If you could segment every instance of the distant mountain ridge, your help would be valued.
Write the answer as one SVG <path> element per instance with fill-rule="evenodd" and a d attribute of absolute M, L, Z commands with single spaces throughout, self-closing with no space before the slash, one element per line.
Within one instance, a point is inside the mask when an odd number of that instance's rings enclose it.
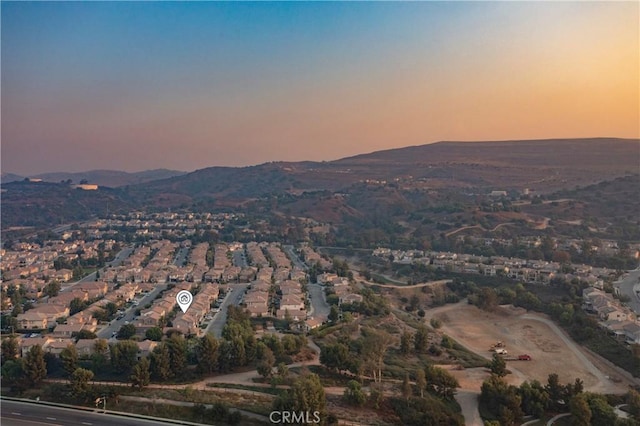
<path fill-rule="evenodd" d="M 601 165 L 604 158 L 617 159 L 630 154 L 640 161 L 640 140 L 636 139 L 606 138 L 587 138 L 585 139 L 551 139 L 461 142 L 455 141 L 444 141 L 428 144 L 383 150 L 362 154 L 333 161 L 337 164 L 347 164 L 353 161 L 361 163 L 372 160 L 386 162 L 405 162 L 412 163 L 425 161 L 429 163 L 456 162 L 470 162 L 481 160 L 486 163 L 499 164 L 509 164 L 534 161 L 545 166 L 560 164 L 571 167 L 581 167 L 597 165 Z"/>
<path fill-rule="evenodd" d="M 18 181 L 22 180 L 26 177 L 11 173 L 6 173 L 2 172 L 0 176 L 0 183 L 6 183 Z"/>
<path fill-rule="evenodd" d="M 213 197 L 219 200 L 230 199 L 243 200 L 284 193 L 301 193 L 305 191 L 340 191 L 360 182 L 374 181 L 417 180 L 432 182 L 434 187 L 465 187 L 515 189 L 530 188 L 543 192 L 592 183 L 617 176 L 638 173 L 640 164 L 640 139 L 591 138 L 587 139 L 559 139 L 491 142 L 442 142 L 380 151 L 324 162 L 273 162 L 247 167 L 209 167 L 186 174 L 135 186 L 134 190 L 154 198 L 179 196 L 183 201 L 194 198 Z"/>
<path fill-rule="evenodd" d="M 149 171 L 142 174 L 106 171 L 66 174 L 44 174 L 39 177 L 53 182 L 32 183 L 19 181 L 3 185 L 2 229 L 12 226 L 36 226 L 84 219 L 92 215 L 135 208 L 145 209 L 186 208 L 212 211 L 218 209 L 241 209 L 245 207 L 288 215 L 309 216 L 321 221 L 337 223 L 352 219 L 383 217 L 438 206 L 462 205 L 473 197 L 497 191 L 520 193 L 527 189 L 534 194 L 547 194 L 562 190 L 571 190 L 626 176 L 633 176 L 628 182 L 634 183 L 640 175 L 640 139 L 591 138 L 587 139 L 460 143 L 444 142 L 380 151 L 332 161 L 272 162 L 246 167 L 211 167 L 187 173 L 168 171 Z M 97 191 L 83 191 L 59 182 L 69 180 L 78 183 L 83 179 L 101 186 Z M 280 210 L 277 206 L 286 204 L 286 210 Z"/>
<path fill-rule="evenodd" d="M 79 183 L 84 180 L 90 183 L 97 184 L 100 186 L 115 187 L 145 183 L 150 181 L 168 178 L 185 174 L 187 172 L 165 169 L 155 169 L 138 172 L 128 172 L 112 170 L 94 170 L 83 172 L 58 172 L 46 173 L 30 176 L 30 178 L 41 179 L 47 182 L 58 182 L 70 180 L 74 183 Z M 6 183 L 14 181 L 23 180 L 25 177 L 9 173 L 2 173 L 2 183 Z"/>

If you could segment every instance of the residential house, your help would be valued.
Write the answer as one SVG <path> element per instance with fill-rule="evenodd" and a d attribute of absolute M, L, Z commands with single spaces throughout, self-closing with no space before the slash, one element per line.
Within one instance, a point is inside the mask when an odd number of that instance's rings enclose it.
<path fill-rule="evenodd" d="M 18 328 L 23 330 L 40 329 L 46 329 L 49 323 L 47 314 L 30 310 L 25 313 L 17 315 Z"/>
<path fill-rule="evenodd" d="M 359 294 L 349 293 L 346 294 L 339 297 L 339 305 L 346 304 L 358 303 L 362 303 L 363 301 L 363 296 Z"/>
<path fill-rule="evenodd" d="M 153 350 L 158 344 L 157 342 L 150 340 L 145 340 L 140 342 L 136 342 L 136 343 L 138 347 L 137 359 L 139 360 L 145 357 L 148 357 L 153 351 Z"/>
<path fill-rule="evenodd" d="M 631 344 L 640 344 L 640 325 L 632 322 L 631 323 L 625 324 L 623 328 L 625 335 L 625 339 L 626 343 Z"/>
<path fill-rule="evenodd" d="M 75 324 L 57 324 L 53 332 L 53 336 L 60 337 L 71 338 L 74 333 L 78 333 L 84 328 L 84 324 L 77 323 Z"/>
<path fill-rule="evenodd" d="M 293 311 L 286 309 L 278 309 L 276 313 L 276 318 L 281 319 L 286 319 L 287 315 L 288 314 L 293 321 L 302 321 L 306 319 L 307 314 L 305 310 L 293 310 Z"/>
<path fill-rule="evenodd" d="M 45 350 L 49 344 L 53 339 L 49 337 L 37 337 L 33 338 L 28 338 L 22 339 L 19 343 L 19 350 L 21 357 L 26 356 L 27 352 L 34 346 L 39 345 Z"/>
<path fill-rule="evenodd" d="M 268 306 L 265 302 L 265 304 L 257 304 L 251 305 L 246 308 L 250 313 L 251 318 L 252 317 L 259 317 L 268 316 L 269 312 Z"/>
<path fill-rule="evenodd" d="M 309 318 L 304 322 L 303 329 L 308 332 L 312 330 L 321 326 L 323 322 L 320 319 L 316 318 Z"/>
<path fill-rule="evenodd" d="M 304 310 L 305 305 L 304 300 L 300 297 L 296 295 L 286 295 L 281 298 L 280 303 L 280 310 L 287 310 L 293 311 L 300 310 Z"/>
<path fill-rule="evenodd" d="M 75 340 L 70 338 L 58 338 L 48 342 L 50 343 L 45 347 L 47 348 L 43 348 L 45 352 L 50 353 L 54 355 L 59 356 L 61 352 L 65 349 L 70 345 L 75 346 Z"/>

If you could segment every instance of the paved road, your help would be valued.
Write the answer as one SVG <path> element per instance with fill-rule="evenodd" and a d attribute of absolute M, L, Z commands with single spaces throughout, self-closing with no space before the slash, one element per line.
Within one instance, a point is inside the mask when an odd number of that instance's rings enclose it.
<path fill-rule="evenodd" d="M 312 317 L 323 320 L 323 321 L 327 319 L 330 312 L 330 307 L 326 301 L 326 296 L 323 287 L 317 283 L 310 283 L 307 287 L 311 304 L 309 314 Z M 283 246 L 285 252 L 289 257 L 296 268 L 306 271 L 308 270 L 307 265 L 303 262 L 301 260 L 295 252 L 292 244 Z"/>
<path fill-rule="evenodd" d="M 97 412 L 87 411 L 12 401 L 3 400 L 0 402 L 1 412 L 0 418 L 3 426 L 22 426 L 45 425 L 74 426 L 109 426 L 113 425 L 122 426 L 145 426 L 157 424 L 176 424 L 163 422 L 159 419 L 150 420 L 124 417 Z"/>
<path fill-rule="evenodd" d="M 294 251 L 294 247 L 291 245 L 284 245 L 283 248 L 285 252 L 288 256 L 292 262 L 295 267 L 302 270 L 307 271 L 308 269 L 307 265 L 303 262 L 301 260 L 298 256 Z"/>
<path fill-rule="evenodd" d="M 112 261 L 106 263 L 105 267 L 115 267 L 120 265 L 126 258 L 130 256 L 134 249 L 133 247 L 126 247 L 120 251 Z M 79 283 L 94 282 L 96 278 L 96 274 L 97 273 L 93 272 L 80 280 L 62 287 L 60 291 L 63 292 L 68 291 L 74 286 Z"/>
<path fill-rule="evenodd" d="M 330 312 L 330 307 L 326 300 L 326 296 L 323 288 L 320 284 L 316 283 L 310 283 L 307 287 L 310 299 L 311 306 L 309 315 L 315 318 L 323 320 L 327 320 L 328 316 Z"/>
<path fill-rule="evenodd" d="M 144 308 L 147 304 L 152 303 L 158 293 L 167 288 L 167 284 L 158 284 L 155 288 L 139 300 L 138 306 L 132 306 L 125 311 L 125 316 L 119 320 L 114 319 L 108 326 L 96 333 L 99 338 L 110 339 L 113 333 L 118 331 L 127 321 L 130 322 L 134 319 L 136 310 Z"/>
<path fill-rule="evenodd" d="M 470 426 L 481 426 L 484 424 L 478 410 L 478 402 L 479 392 L 473 391 L 460 390 L 456 393 L 455 398 L 461 408 L 465 421 L 465 425 Z"/>
<path fill-rule="evenodd" d="M 148 304 L 153 302 L 158 294 L 167 288 L 167 284 L 157 284 L 153 290 L 147 294 L 141 299 L 137 299 L 139 303 L 128 308 L 125 312 L 125 316 L 119 320 L 113 320 L 109 325 L 98 332 L 97 335 L 100 338 L 110 339 L 113 333 L 118 331 L 127 322 L 131 322 L 135 317 L 135 311 L 138 309 L 142 309 Z M 176 254 L 173 263 L 178 266 L 182 265 L 186 261 L 189 250 L 188 248 L 181 248 Z"/>
<path fill-rule="evenodd" d="M 243 268 L 248 267 L 248 265 L 244 248 L 241 250 L 236 250 L 232 252 L 233 256 L 233 262 L 234 266 L 237 266 Z"/>
<path fill-rule="evenodd" d="M 188 254 L 189 252 L 189 248 L 180 248 L 177 252 L 173 262 L 174 265 L 180 267 L 184 265 L 187 259 Z"/>
<path fill-rule="evenodd" d="M 559 414 L 550 419 L 546 424 L 547 426 L 551 426 L 552 425 L 558 420 L 561 418 L 569 416 L 571 416 L 571 413 L 561 413 L 563 414 Z"/>
<path fill-rule="evenodd" d="M 638 315 L 640 315 L 640 297 L 638 292 L 640 292 L 640 267 L 634 270 L 629 271 L 627 275 L 621 280 L 615 283 L 614 286 L 619 289 L 620 293 L 629 297 L 630 300 L 627 305 Z"/>
<path fill-rule="evenodd" d="M 232 291 L 226 295 L 220 307 L 220 311 L 214 315 L 213 319 L 206 328 L 205 332 L 213 334 L 216 338 L 220 338 L 222 335 L 222 331 L 227 319 L 227 307 L 232 304 L 233 305 L 238 306 L 243 295 L 249 284 L 239 283 L 241 284 L 228 284 L 228 286 Z"/>

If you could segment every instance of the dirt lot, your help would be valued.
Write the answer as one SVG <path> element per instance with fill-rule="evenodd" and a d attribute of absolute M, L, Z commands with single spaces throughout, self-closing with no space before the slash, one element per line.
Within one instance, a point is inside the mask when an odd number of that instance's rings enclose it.
<path fill-rule="evenodd" d="M 623 393 L 627 391 L 629 382 L 617 371 L 599 362 L 596 368 L 589 354 L 567 336 L 544 315 L 528 313 L 523 309 L 511 307 L 500 307 L 496 313 L 488 313 L 464 302 L 427 311 L 427 321 L 433 317 L 440 319 L 442 323 L 441 333 L 446 333 L 471 350 L 489 359 L 493 356 L 489 349 L 494 342 L 503 341 L 510 355 L 529 354 L 533 361 L 507 361 L 507 367 L 513 373 L 506 377 L 510 383 L 517 385 L 526 380 L 536 379 L 544 383 L 550 373 L 558 373 L 561 383 L 573 382 L 577 377 L 584 381 L 585 389 L 593 392 Z M 482 382 L 488 375 L 482 368 L 453 372 L 461 383 L 462 388 L 478 390 Z"/>

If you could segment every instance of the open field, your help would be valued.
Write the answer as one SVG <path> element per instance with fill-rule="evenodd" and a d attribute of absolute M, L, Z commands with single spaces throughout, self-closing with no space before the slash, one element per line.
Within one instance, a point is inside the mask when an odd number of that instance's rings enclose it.
<path fill-rule="evenodd" d="M 471 350 L 490 359 L 493 353 L 488 349 L 498 341 L 504 342 L 510 355 L 529 354 L 533 361 L 507 361 L 507 367 L 513 373 L 506 377 L 510 383 L 517 385 L 526 380 L 536 379 L 544 383 L 550 373 L 557 373 L 562 383 L 573 382 L 577 377 L 584 381 L 585 390 L 607 393 L 623 393 L 627 391 L 629 383 L 626 378 L 615 369 L 598 362 L 596 367 L 592 361 L 591 355 L 574 342 L 542 314 L 527 313 L 524 309 L 507 306 L 500 307 L 495 313 L 486 312 L 464 302 L 453 305 L 449 305 L 428 311 L 426 321 L 434 317 L 442 320 L 442 332 L 452 337 Z M 479 369 L 472 369 L 456 374 L 463 388 L 478 389 L 488 374 Z"/>

